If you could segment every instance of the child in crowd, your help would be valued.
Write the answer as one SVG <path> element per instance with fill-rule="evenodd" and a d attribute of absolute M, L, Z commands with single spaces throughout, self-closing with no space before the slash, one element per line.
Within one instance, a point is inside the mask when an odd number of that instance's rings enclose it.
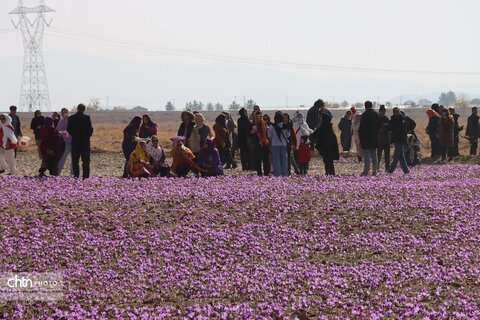
<path fill-rule="evenodd" d="M 300 143 L 297 152 L 297 164 L 299 168 L 299 174 L 302 175 L 306 175 L 308 170 L 309 164 L 311 157 L 311 151 L 310 146 L 308 140 L 308 136 L 302 136 L 300 140 Z"/>

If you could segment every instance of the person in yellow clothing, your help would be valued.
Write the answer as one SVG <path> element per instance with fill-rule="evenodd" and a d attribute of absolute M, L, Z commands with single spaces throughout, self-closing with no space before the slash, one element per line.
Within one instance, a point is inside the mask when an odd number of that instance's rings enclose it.
<path fill-rule="evenodd" d="M 129 158 L 128 165 L 128 170 L 130 177 L 147 178 L 154 176 L 150 169 L 149 159 L 147 149 L 146 141 L 142 139 L 139 139 L 136 146 L 135 150 L 131 154 Z"/>
<path fill-rule="evenodd" d="M 171 167 L 171 171 L 179 177 L 186 177 L 189 172 L 193 169 L 199 170 L 198 166 L 194 162 L 195 156 L 191 150 L 183 144 L 185 138 L 181 136 L 171 137 L 171 141 L 173 142 L 171 153 L 173 160 Z"/>

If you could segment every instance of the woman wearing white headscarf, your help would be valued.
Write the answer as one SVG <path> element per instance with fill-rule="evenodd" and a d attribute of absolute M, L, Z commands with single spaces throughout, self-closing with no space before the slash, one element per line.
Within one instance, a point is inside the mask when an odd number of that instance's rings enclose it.
<path fill-rule="evenodd" d="M 304 120 L 304 116 L 301 112 L 297 111 L 295 114 L 295 118 L 293 124 L 293 128 L 295 132 L 296 136 L 296 143 L 297 141 L 296 147 L 297 151 L 300 144 L 301 137 L 305 136 L 309 136 L 313 131 Z"/>
<path fill-rule="evenodd" d="M 18 140 L 15 135 L 15 131 L 13 125 L 11 124 L 12 120 L 8 114 L 1 114 L 0 117 L 1 124 L 0 135 L 0 173 L 4 173 L 8 163 L 8 166 L 10 171 L 10 175 L 14 175 L 16 171 L 15 164 L 15 156 L 14 152 L 17 147 Z"/>

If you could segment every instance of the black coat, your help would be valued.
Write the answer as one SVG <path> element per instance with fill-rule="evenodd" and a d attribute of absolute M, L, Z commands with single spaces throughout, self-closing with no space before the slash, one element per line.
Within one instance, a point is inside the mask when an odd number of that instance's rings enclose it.
<path fill-rule="evenodd" d="M 339 160 L 339 151 L 337 138 L 334 132 L 332 122 L 333 117 L 330 111 L 326 110 L 320 113 L 320 119 L 321 125 L 313 134 L 316 138 L 316 148 L 318 149 L 321 156 L 327 159 L 335 160 Z"/>
<path fill-rule="evenodd" d="M 341 133 L 340 140 L 341 138 L 341 144 L 343 149 L 350 149 L 351 147 L 352 137 L 351 130 L 352 124 L 352 120 L 350 119 L 345 116 L 343 117 L 342 117 L 338 125 L 338 127 Z"/>
<path fill-rule="evenodd" d="M 311 129 L 315 130 L 318 125 L 320 121 L 320 111 L 318 107 L 314 106 L 312 106 L 308 111 L 306 121 L 308 125 Z"/>
<path fill-rule="evenodd" d="M 372 109 L 367 109 L 363 114 L 361 118 L 359 130 L 359 134 L 361 145 L 363 149 L 376 149 L 379 145 L 378 136 L 381 125 L 380 121 L 380 117 L 378 113 Z"/>
<path fill-rule="evenodd" d="M 45 118 L 42 116 L 38 117 L 34 117 L 31 122 L 30 128 L 33 130 L 34 134 L 36 140 L 41 140 L 41 137 L 40 128 L 37 128 L 38 126 L 43 127 L 45 123 Z"/>
<path fill-rule="evenodd" d="M 188 140 L 190 137 L 192 133 L 193 127 L 195 126 L 195 122 L 191 121 L 188 124 L 187 129 L 187 133 L 185 137 L 185 142 L 188 142 Z M 184 136 L 185 134 L 185 122 L 182 122 L 178 130 L 177 136 Z"/>
<path fill-rule="evenodd" d="M 391 143 L 390 123 L 390 121 L 388 117 L 384 116 L 380 118 L 381 123 L 381 127 L 379 131 L 379 146 L 389 146 Z"/>
<path fill-rule="evenodd" d="M 239 147 L 243 147 L 247 146 L 250 140 L 250 131 L 251 125 L 250 121 L 247 116 L 240 116 L 242 117 L 238 118 L 237 124 L 238 134 L 238 143 Z"/>
<path fill-rule="evenodd" d="M 401 115 L 393 115 L 390 120 L 391 138 L 392 143 L 399 143 L 406 144 L 407 142 L 408 123 L 407 122 L 406 117 L 400 114 Z"/>
<path fill-rule="evenodd" d="M 480 125 L 479 121 L 480 117 L 477 115 L 472 115 L 468 117 L 467 121 L 466 136 L 468 137 L 479 138 L 480 136 Z"/>
<path fill-rule="evenodd" d="M 67 131 L 72 137 L 72 143 L 79 142 L 86 142 L 90 140 L 90 138 L 93 134 L 93 129 L 90 117 L 80 112 L 78 112 L 73 115 L 69 117 Z"/>
<path fill-rule="evenodd" d="M 9 114 L 12 119 L 12 123 L 11 123 L 14 128 L 14 133 L 16 137 L 22 136 L 23 135 L 21 129 L 21 123 L 20 118 L 16 115 Z"/>

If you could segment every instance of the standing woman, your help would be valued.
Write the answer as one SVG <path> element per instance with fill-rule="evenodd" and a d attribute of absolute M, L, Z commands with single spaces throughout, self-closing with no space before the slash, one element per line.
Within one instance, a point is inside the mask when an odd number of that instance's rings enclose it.
<path fill-rule="evenodd" d="M 39 170 L 39 176 L 43 177 L 48 169 L 51 176 L 58 176 L 58 164 L 63 154 L 65 146 L 63 139 L 58 133 L 54 126 L 54 122 L 52 117 L 45 117 L 45 125 L 41 129 L 41 141 L 42 161 L 41 166 Z"/>
<path fill-rule="evenodd" d="M 238 124 L 238 145 L 240 150 L 240 154 L 242 169 L 244 171 L 252 170 L 254 167 L 253 163 L 251 163 L 249 154 L 250 136 L 249 132 L 250 128 L 250 123 L 247 110 L 245 108 L 241 108 L 239 112 L 239 117 L 237 122 Z"/>
<path fill-rule="evenodd" d="M 253 123 L 250 131 L 252 142 L 253 149 L 252 150 L 252 154 L 255 159 L 254 162 L 256 165 L 257 175 L 262 177 L 262 165 L 263 167 L 263 175 L 267 177 L 270 173 L 270 142 L 268 138 L 268 131 L 267 126 L 263 119 L 262 114 L 259 110 L 255 114 Z"/>
<path fill-rule="evenodd" d="M 41 115 L 41 111 L 40 110 L 36 110 L 34 114 L 34 118 L 31 121 L 30 127 L 34 134 L 37 147 L 37 151 L 40 159 L 42 159 L 41 146 L 41 138 L 40 129 L 44 126 L 45 120 L 45 118 Z"/>
<path fill-rule="evenodd" d="M 230 113 L 226 112 L 222 112 L 226 117 L 226 126 L 228 134 L 228 137 L 230 141 L 230 151 L 232 159 L 234 160 L 236 151 L 238 148 L 238 138 L 235 129 L 237 129 L 237 123 L 233 119 Z"/>
<path fill-rule="evenodd" d="M 437 137 L 439 141 L 440 151 L 440 155 L 442 156 L 442 160 L 446 160 L 447 156 L 450 161 L 453 156 L 454 130 L 454 122 L 453 117 L 451 117 L 447 109 L 443 109 L 441 113 L 441 118 L 438 124 L 437 129 Z"/>
<path fill-rule="evenodd" d="M 222 163 L 226 165 L 226 169 L 232 168 L 236 168 L 237 166 L 236 162 L 233 159 L 230 150 L 231 144 L 226 126 L 226 116 L 223 114 L 219 114 L 215 120 L 215 125 L 214 123 L 213 129 L 215 136 L 214 140 L 216 148 L 218 149 Z"/>
<path fill-rule="evenodd" d="M 5 114 L 1 114 L 0 117 L 1 126 L 0 133 L 0 173 L 4 173 L 8 163 L 9 171 L 9 175 L 15 175 L 16 171 L 15 162 L 15 149 L 16 151 L 18 141 L 15 135 L 15 130 L 12 124 L 12 119 L 9 115 Z"/>
<path fill-rule="evenodd" d="M 185 137 L 185 143 L 188 148 L 188 142 L 191 136 L 193 129 L 195 125 L 194 118 L 195 118 L 194 114 L 188 111 L 183 111 L 181 114 L 181 118 L 182 122 L 178 130 L 177 136 L 181 136 Z"/>
<path fill-rule="evenodd" d="M 352 123 L 352 134 L 354 142 L 358 160 L 360 162 L 362 162 L 363 154 L 363 150 L 361 145 L 359 131 L 360 123 L 362 115 L 361 111 L 356 111 L 354 118 L 354 120 Z"/>
<path fill-rule="evenodd" d="M 338 127 L 341 133 L 340 137 L 342 149 L 343 149 L 343 152 L 349 152 L 351 148 L 352 140 L 351 130 L 352 124 L 352 115 L 350 110 L 348 110 L 345 115 L 341 119 L 338 125 Z"/>
<path fill-rule="evenodd" d="M 146 114 L 142 116 L 142 123 L 139 130 L 139 137 L 142 138 L 149 138 L 157 134 L 157 124 L 152 121 L 149 115 Z"/>
<path fill-rule="evenodd" d="M 316 130 L 317 144 L 316 146 L 319 151 L 320 155 L 322 156 L 325 168 L 325 173 L 328 175 L 335 175 L 334 160 L 339 160 L 339 150 L 338 145 L 337 138 L 334 132 L 332 122 L 333 117 L 330 111 L 326 109 L 324 103 L 320 107 L 320 122 Z"/>
<path fill-rule="evenodd" d="M 284 177 L 289 175 L 288 166 L 288 140 L 290 137 L 290 128 L 284 122 L 284 118 L 281 111 L 277 111 L 274 116 L 274 124 L 271 125 L 268 130 L 268 136 L 271 142 L 271 147 L 273 170 L 274 176 L 284 176 Z"/>
<path fill-rule="evenodd" d="M 205 142 L 205 139 L 209 137 L 213 139 L 213 132 L 207 124 L 205 124 L 205 119 L 202 113 L 197 113 L 195 116 L 195 125 L 189 140 L 188 145 L 191 151 L 195 154 L 200 151 Z"/>
<path fill-rule="evenodd" d="M 142 120 L 141 116 L 135 116 L 123 131 L 123 136 L 122 149 L 125 159 L 123 178 L 127 178 L 129 174 L 128 173 L 128 162 L 132 153 L 136 147 L 136 143 L 135 139 L 138 135 L 138 133 Z"/>
<path fill-rule="evenodd" d="M 295 152 L 297 144 L 296 135 L 296 133 L 293 128 L 293 123 L 288 113 L 283 113 L 283 123 L 284 127 L 288 127 L 288 128 L 290 132 L 290 136 L 287 141 L 288 141 L 287 145 L 288 161 L 288 173 L 290 176 L 291 172 L 292 165 L 296 174 L 299 174 L 299 169 L 295 159 Z"/>
<path fill-rule="evenodd" d="M 65 148 L 63 153 L 59 161 L 58 166 L 58 175 L 60 176 L 66 162 L 67 157 L 71 152 L 71 145 L 72 137 L 67 133 L 68 123 L 69 113 L 68 109 L 64 108 L 61 111 L 61 115 L 62 119 L 58 123 L 56 127 L 57 131 L 61 135 L 63 139 L 65 144 Z M 70 174 L 73 176 L 73 166 L 71 166 Z"/>

